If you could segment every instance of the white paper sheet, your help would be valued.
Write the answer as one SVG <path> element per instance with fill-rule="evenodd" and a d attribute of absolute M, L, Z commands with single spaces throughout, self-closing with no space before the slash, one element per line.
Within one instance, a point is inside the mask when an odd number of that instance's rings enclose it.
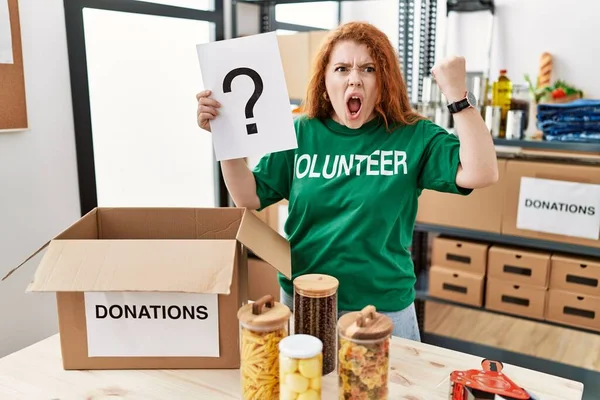
<path fill-rule="evenodd" d="M 8 0 L 0 0 L 0 64 L 13 64 L 14 62 L 13 58 L 12 41 L 10 18 L 9 14 L 8 5 Z"/>
<path fill-rule="evenodd" d="M 85 292 L 85 304 L 89 357 L 193 357 L 219 357 L 219 337 L 218 294 L 142 292 Z"/>
<path fill-rule="evenodd" d="M 292 115 L 277 39 L 275 32 L 197 45 L 197 50 L 204 87 L 213 91 L 212 97 L 222 104 L 217 118 L 210 123 L 216 158 L 222 160 L 247 157 L 296 148 L 297 144 Z M 256 103 L 248 105 L 253 95 L 258 97 Z"/>
<path fill-rule="evenodd" d="M 600 238 L 600 185 L 525 177 L 521 177 L 517 222 L 517 228 L 535 231 L 591 239 L 596 240 Z"/>

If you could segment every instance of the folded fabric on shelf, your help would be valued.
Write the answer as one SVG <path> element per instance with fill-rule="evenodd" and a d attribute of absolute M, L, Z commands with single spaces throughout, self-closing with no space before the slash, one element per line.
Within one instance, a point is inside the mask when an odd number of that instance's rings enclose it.
<path fill-rule="evenodd" d="M 587 132 L 578 132 L 576 133 L 571 133 L 561 134 L 555 135 L 545 134 L 545 140 L 550 141 L 575 142 L 588 143 L 600 143 L 600 132 L 591 133 Z"/>
<path fill-rule="evenodd" d="M 537 126 L 543 133 L 545 140 L 572 142 L 571 141 L 596 143 L 600 141 L 600 100 L 588 99 L 579 99 L 568 103 L 548 104 L 539 104 L 537 108 Z"/>

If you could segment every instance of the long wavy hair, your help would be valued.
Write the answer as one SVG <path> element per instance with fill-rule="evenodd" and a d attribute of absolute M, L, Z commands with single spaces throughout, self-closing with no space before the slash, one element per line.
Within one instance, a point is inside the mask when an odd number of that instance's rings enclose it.
<path fill-rule="evenodd" d="M 401 73 L 399 60 L 395 51 L 386 35 L 372 24 L 361 22 L 350 22 L 340 26 L 329 33 L 316 56 L 312 66 L 312 75 L 308 86 L 307 93 L 301 108 L 308 117 L 324 119 L 330 117 L 333 112 L 333 105 L 323 96 L 326 92 L 325 73 L 330 60 L 330 56 L 333 49 L 338 42 L 348 40 L 366 45 L 375 62 L 377 83 L 379 90 L 379 97 L 376 102 L 374 111 L 383 118 L 388 131 L 397 125 L 411 125 L 424 118 L 412 110 L 404 80 Z"/>

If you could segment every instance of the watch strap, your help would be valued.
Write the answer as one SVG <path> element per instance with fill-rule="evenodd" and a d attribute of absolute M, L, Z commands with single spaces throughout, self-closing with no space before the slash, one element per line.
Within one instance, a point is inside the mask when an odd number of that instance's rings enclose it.
<path fill-rule="evenodd" d="M 456 113 L 461 111 L 471 106 L 467 98 L 465 97 L 464 99 L 448 104 L 448 108 L 451 113 Z"/>

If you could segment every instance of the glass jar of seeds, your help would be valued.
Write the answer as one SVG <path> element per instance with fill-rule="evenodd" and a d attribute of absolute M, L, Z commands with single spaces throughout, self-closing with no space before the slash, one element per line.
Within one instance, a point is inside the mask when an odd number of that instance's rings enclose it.
<path fill-rule="evenodd" d="M 377 312 L 374 306 L 369 305 L 359 312 L 353 312 L 343 315 L 338 322 L 338 369 L 339 399 L 343 400 L 352 399 L 388 399 L 389 343 L 394 324 L 390 318 Z"/>
<path fill-rule="evenodd" d="M 279 399 L 279 352 L 278 347 L 281 340 L 288 336 L 291 311 L 287 306 L 274 301 L 273 296 L 267 295 L 253 303 L 245 305 L 238 310 L 238 317 L 240 325 L 240 355 L 241 359 L 240 372 L 242 395 L 243 400 Z"/>
<path fill-rule="evenodd" d="M 279 377 L 280 383 L 280 400 L 320 400 L 322 391 L 322 342 L 317 338 L 313 336 L 301 334 L 295 334 L 285 338 L 279 343 L 280 367 Z"/>
<path fill-rule="evenodd" d="M 314 336 L 323 342 L 323 375 L 327 375 L 336 369 L 336 341 L 337 305 L 337 290 L 340 282 L 332 276 L 320 274 L 308 274 L 297 277 L 293 282 L 294 286 L 294 333 Z"/>

